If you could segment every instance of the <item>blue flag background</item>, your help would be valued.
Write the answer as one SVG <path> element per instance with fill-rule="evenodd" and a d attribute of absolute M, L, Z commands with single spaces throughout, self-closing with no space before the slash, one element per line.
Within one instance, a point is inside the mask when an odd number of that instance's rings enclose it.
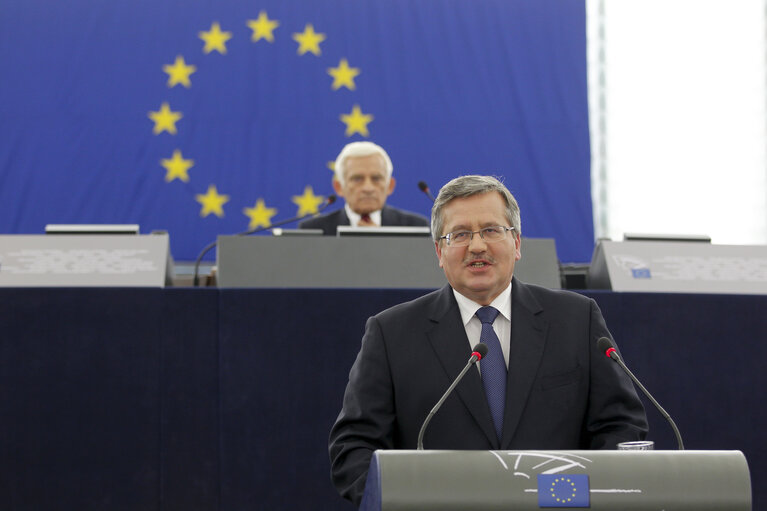
<path fill-rule="evenodd" d="M 416 187 L 424 179 L 435 194 L 448 179 L 470 172 L 500 175 L 521 203 L 523 236 L 555 238 L 562 262 L 589 261 L 593 247 L 585 51 L 585 6 L 583 0 L 330 0 L 318 1 L 84 0 L 5 0 L 0 17 L 0 233 L 42 233 L 46 223 L 139 223 L 142 231 L 168 230 L 175 259 L 192 261 L 203 246 L 221 234 L 229 234 L 310 211 L 332 191 L 330 163 L 349 140 L 373 140 L 391 154 L 398 183 L 390 204 L 428 215 L 431 203 Z"/>

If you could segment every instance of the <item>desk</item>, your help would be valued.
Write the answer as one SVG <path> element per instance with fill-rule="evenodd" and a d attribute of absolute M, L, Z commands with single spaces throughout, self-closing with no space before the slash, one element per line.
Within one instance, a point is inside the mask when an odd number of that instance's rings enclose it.
<path fill-rule="evenodd" d="M 337 289 L 5 289 L 0 291 L 0 508 L 19 510 L 57 509 L 128 510 L 352 509 L 337 496 L 329 480 L 327 433 L 339 410 L 349 369 L 355 357 L 367 317 L 389 306 L 423 294 L 417 290 Z M 767 487 L 759 482 L 767 478 L 767 409 L 761 402 L 767 380 L 763 366 L 767 358 L 767 296 L 614 293 L 607 291 L 588 291 L 599 304 L 629 366 L 674 418 L 689 449 L 740 449 L 746 454 L 752 471 L 755 510 L 767 504 Z M 658 413 L 647 405 L 652 437 L 659 449 L 675 449 L 674 436 Z"/>

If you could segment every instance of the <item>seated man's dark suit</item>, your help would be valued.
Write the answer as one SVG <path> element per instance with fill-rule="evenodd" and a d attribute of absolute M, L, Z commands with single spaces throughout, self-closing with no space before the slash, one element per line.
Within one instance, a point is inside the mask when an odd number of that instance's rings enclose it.
<path fill-rule="evenodd" d="M 494 449 L 614 449 L 618 442 L 643 439 L 648 429 L 644 410 L 629 378 L 597 348 L 597 338 L 610 335 L 595 301 L 569 291 L 557 291 L 523 283 L 514 277 L 512 289 L 511 339 L 503 435 L 499 444 L 478 370 L 471 369 L 429 424 L 423 440 L 426 449 Z M 451 286 L 447 286 L 413 301 L 392 307 L 368 320 L 360 351 L 352 368 L 341 412 L 331 431 L 329 448 L 333 481 L 341 494 L 359 506 L 371 457 L 375 449 L 415 449 L 419 430 L 426 416 L 470 358 L 471 350 Z"/>
<path fill-rule="evenodd" d="M 351 225 L 344 208 L 332 212 L 315 218 L 307 219 L 298 224 L 300 229 L 322 229 L 324 235 L 336 235 L 336 228 L 340 225 Z M 382 226 L 429 226 L 429 220 L 421 215 L 409 212 L 385 205 L 381 212 L 381 220 Z"/>

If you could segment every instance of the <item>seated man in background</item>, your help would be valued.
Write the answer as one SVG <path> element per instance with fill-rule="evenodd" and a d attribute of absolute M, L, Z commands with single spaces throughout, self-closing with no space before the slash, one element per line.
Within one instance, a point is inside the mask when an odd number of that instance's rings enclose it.
<path fill-rule="evenodd" d="M 363 495 L 369 463 L 375 449 L 416 449 L 419 431 L 427 415 L 469 359 L 474 345 L 481 341 L 488 345 L 487 355 L 464 378 L 431 421 L 422 443 L 429 449 L 488 450 L 532 449 L 543 450 L 589 449 L 615 449 L 618 442 L 644 439 L 648 428 L 644 410 L 628 376 L 596 346 L 599 337 L 611 337 L 596 301 L 581 294 L 526 284 L 513 276 L 516 261 L 521 257 L 521 224 L 519 206 L 507 187 L 491 176 L 462 176 L 444 185 L 432 208 L 431 228 L 437 258 L 448 284 L 434 292 L 382 312 L 368 320 L 357 359 L 351 369 L 340 414 L 330 433 L 329 446 L 333 481 L 340 495 L 359 505 Z"/>
<path fill-rule="evenodd" d="M 333 180 L 333 187 L 337 195 L 345 199 L 345 208 L 317 217 L 305 220 L 298 225 L 301 229 L 322 229 L 325 235 L 335 235 L 337 226 L 342 225 L 370 227 L 383 226 L 429 226 L 428 220 L 423 216 L 385 205 L 386 199 L 395 189 L 395 180 L 392 176 L 393 167 L 390 158 L 383 148 L 371 142 L 362 141 L 349 143 L 342 149 L 335 162 L 335 174 Z"/>

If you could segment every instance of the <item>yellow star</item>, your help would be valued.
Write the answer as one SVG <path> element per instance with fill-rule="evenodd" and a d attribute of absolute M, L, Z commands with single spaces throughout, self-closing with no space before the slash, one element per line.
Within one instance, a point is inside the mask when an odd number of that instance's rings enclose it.
<path fill-rule="evenodd" d="M 249 229 L 253 229 L 260 226 L 265 227 L 269 227 L 271 224 L 271 218 L 277 213 L 277 209 L 273 208 L 267 208 L 262 198 L 259 198 L 256 203 L 255 207 L 251 208 L 244 208 L 242 213 L 250 218 Z"/>
<path fill-rule="evenodd" d="M 169 75 L 168 83 L 168 87 L 172 87 L 178 84 L 181 84 L 188 89 L 191 85 L 189 76 L 196 71 L 196 66 L 192 65 L 186 65 L 183 56 L 177 56 L 173 65 L 163 65 L 163 71 Z"/>
<path fill-rule="evenodd" d="M 297 51 L 298 55 L 303 55 L 308 51 L 312 53 L 316 56 L 320 56 L 321 52 L 318 44 L 326 39 L 326 35 L 322 33 L 315 33 L 312 24 L 306 24 L 305 29 L 303 33 L 294 33 L 292 37 L 295 41 L 299 43 L 299 47 Z"/>
<path fill-rule="evenodd" d="M 302 195 L 292 197 L 292 202 L 299 206 L 296 216 L 301 216 L 318 212 L 318 206 L 324 202 L 324 198 L 320 196 L 315 196 L 311 186 L 306 186 Z"/>
<path fill-rule="evenodd" d="M 212 213 L 220 218 L 224 216 L 223 205 L 230 200 L 228 195 L 219 195 L 215 185 L 211 184 L 208 188 L 206 194 L 196 194 L 195 198 L 202 206 L 200 213 L 200 217 L 206 217 Z"/>
<path fill-rule="evenodd" d="M 232 36 L 232 32 L 222 32 L 218 22 L 213 22 L 210 31 L 206 32 L 201 30 L 198 34 L 199 38 L 206 42 L 203 50 L 205 54 L 208 54 L 215 50 L 222 54 L 226 54 L 227 50 L 225 44 Z"/>
<path fill-rule="evenodd" d="M 278 21 L 269 19 L 266 12 L 262 10 L 256 20 L 248 20 L 247 24 L 253 31 L 251 38 L 252 42 L 256 42 L 263 38 L 264 39 L 271 43 L 274 42 L 274 37 L 273 32 L 279 25 Z"/>
<path fill-rule="evenodd" d="M 339 61 L 339 66 L 335 68 L 331 67 L 327 69 L 328 74 L 332 76 L 334 79 L 332 86 L 332 90 L 338 90 L 340 87 L 345 86 L 350 90 L 355 90 L 354 78 L 360 74 L 359 68 L 350 68 L 347 59 L 344 58 Z"/>
<path fill-rule="evenodd" d="M 370 114 L 363 114 L 359 106 L 360 105 L 354 105 L 351 114 L 342 114 L 339 119 L 346 124 L 345 136 L 349 137 L 355 133 L 358 133 L 365 137 L 369 137 L 369 132 L 366 125 L 374 120 L 374 116 Z"/>
<path fill-rule="evenodd" d="M 179 112 L 175 112 L 171 111 L 168 102 L 163 102 L 159 111 L 150 111 L 148 115 L 151 120 L 155 123 L 153 130 L 153 134 L 157 135 L 163 131 L 167 131 L 171 134 L 175 135 L 177 131 L 175 123 L 184 116 Z"/>
<path fill-rule="evenodd" d="M 184 182 L 189 182 L 188 170 L 194 165 L 194 160 L 188 159 L 189 160 L 183 159 L 181 151 L 177 149 L 174 151 L 171 159 L 162 159 L 161 164 L 166 170 L 165 182 L 170 182 L 174 179 L 177 178 Z"/>

